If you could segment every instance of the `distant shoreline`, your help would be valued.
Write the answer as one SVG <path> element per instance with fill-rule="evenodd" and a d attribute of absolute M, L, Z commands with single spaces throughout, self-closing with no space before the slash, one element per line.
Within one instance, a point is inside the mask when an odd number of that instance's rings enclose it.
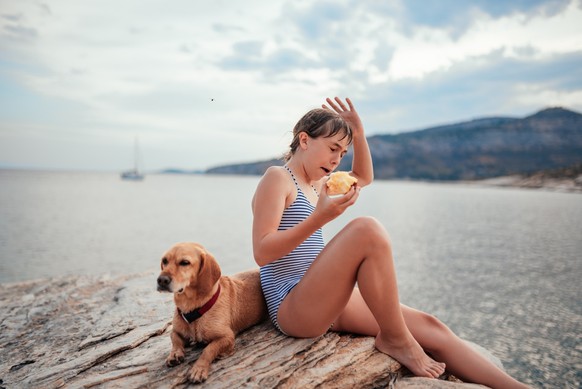
<path fill-rule="evenodd" d="M 562 170 L 581 170 L 575 175 L 565 175 L 555 174 L 556 170 L 539 172 L 528 175 L 519 175 L 519 174 L 472 180 L 434 180 L 403 178 L 375 179 L 378 181 L 399 181 L 408 182 L 431 183 L 462 184 L 479 186 L 534 189 L 539 189 L 559 192 L 578 193 L 582 193 L 582 165 L 573 168 L 559 169 Z M 260 174 L 224 173 L 220 173 L 200 171 L 192 171 L 177 169 L 165 169 L 167 170 L 150 171 L 147 175 L 186 175 L 247 176 L 253 176 L 260 177 Z M 17 172 L 50 173 L 79 173 L 118 174 L 118 172 L 74 171 L 63 171 L 55 170 L 0 168 L 0 172 L 8 172 L 13 171 Z"/>
<path fill-rule="evenodd" d="M 578 164 L 570 167 L 556 169 L 544 170 L 526 175 L 522 174 L 518 174 L 473 180 L 442 180 L 404 179 L 400 178 L 386 179 L 379 179 L 383 181 L 400 181 L 456 184 L 454 183 L 499 187 L 509 187 L 531 189 L 541 189 L 561 192 L 582 193 L 582 164 Z M 231 174 L 213 172 L 189 171 L 177 169 L 170 169 L 158 172 L 158 174 L 182 174 L 225 175 L 246 176 L 251 175 L 260 176 L 257 174 L 229 173 Z"/>
<path fill-rule="evenodd" d="M 582 193 L 582 164 L 578 164 L 570 167 L 565 168 L 545 170 L 526 175 L 513 175 L 497 177 L 473 181 L 463 181 L 465 182 L 489 186 L 504 187 L 513 187 L 533 189 L 543 189 L 562 192 Z"/>
<path fill-rule="evenodd" d="M 474 181 L 460 181 L 464 183 L 497 187 L 508 187 L 530 189 L 538 189 L 549 190 L 559 192 L 582 193 L 582 177 L 574 178 L 551 178 L 529 177 L 518 175 L 513 175 Z"/>

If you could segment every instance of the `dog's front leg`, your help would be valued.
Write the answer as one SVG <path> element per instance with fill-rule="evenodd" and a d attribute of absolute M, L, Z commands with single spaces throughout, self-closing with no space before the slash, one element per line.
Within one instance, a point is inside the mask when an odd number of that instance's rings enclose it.
<path fill-rule="evenodd" d="M 211 341 L 204 349 L 202 353 L 191 369 L 189 377 L 190 381 L 195 382 L 204 382 L 208 377 L 209 369 L 212 362 L 219 356 L 225 356 L 233 353 L 235 341 L 234 335 L 233 333 L 228 335 Z"/>
<path fill-rule="evenodd" d="M 166 361 L 166 366 L 171 367 L 181 364 L 184 360 L 185 353 L 184 352 L 184 348 L 188 343 L 185 337 L 184 337 L 179 333 L 173 330 L 170 336 L 172 345 L 172 349 Z"/>

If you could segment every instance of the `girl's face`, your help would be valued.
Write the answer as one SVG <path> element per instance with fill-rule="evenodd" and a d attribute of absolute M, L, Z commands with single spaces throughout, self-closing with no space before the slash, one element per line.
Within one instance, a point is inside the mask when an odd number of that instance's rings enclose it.
<path fill-rule="evenodd" d="M 339 133 L 331 137 L 323 137 L 312 138 L 305 134 L 304 149 L 307 160 L 306 167 L 308 171 L 310 178 L 315 181 L 319 180 L 333 171 L 337 168 L 341 160 L 348 150 L 348 140 L 344 133 Z"/>

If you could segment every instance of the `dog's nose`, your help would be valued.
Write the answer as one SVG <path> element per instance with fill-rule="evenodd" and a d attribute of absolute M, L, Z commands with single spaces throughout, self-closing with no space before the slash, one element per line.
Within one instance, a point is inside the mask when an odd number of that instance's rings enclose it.
<path fill-rule="evenodd" d="M 160 289 L 164 290 L 168 288 L 169 284 L 171 283 L 171 279 L 169 276 L 165 275 L 160 275 L 157 280 L 158 287 L 159 291 Z"/>

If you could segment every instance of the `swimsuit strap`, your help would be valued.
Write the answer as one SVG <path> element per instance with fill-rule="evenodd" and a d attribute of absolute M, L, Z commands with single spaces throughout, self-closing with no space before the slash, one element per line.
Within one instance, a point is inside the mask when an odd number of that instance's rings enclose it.
<path fill-rule="evenodd" d="M 298 190 L 302 192 L 294 175 L 291 169 L 285 164 L 284 167 L 290 174 Z M 317 196 L 318 198 L 319 196 L 319 194 L 313 185 L 310 185 L 314 191 Z"/>
<path fill-rule="evenodd" d="M 293 173 L 290 168 L 286 165 L 284 165 L 284 167 L 290 174 L 297 188 L 300 189 L 295 177 Z"/>

